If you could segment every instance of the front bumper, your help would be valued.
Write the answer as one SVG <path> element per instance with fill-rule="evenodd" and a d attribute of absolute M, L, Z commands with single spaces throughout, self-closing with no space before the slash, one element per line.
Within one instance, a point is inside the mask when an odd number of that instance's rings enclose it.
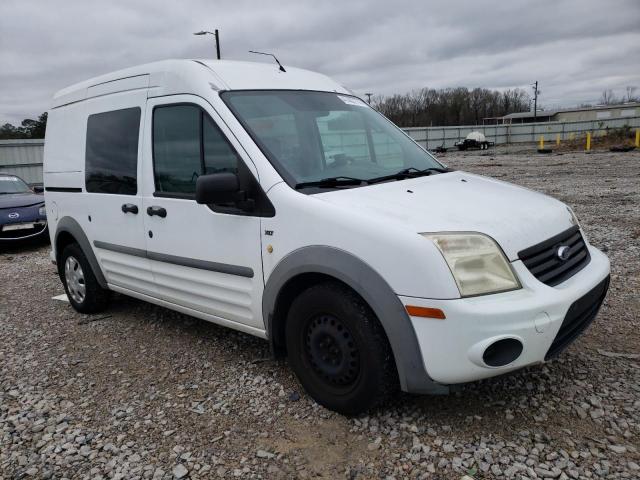
<path fill-rule="evenodd" d="M 607 256 L 589 245 L 591 260 L 585 268 L 569 279 L 555 287 L 550 287 L 538 281 L 520 261 L 511 263 L 522 284 L 522 289 L 504 293 L 452 300 L 437 300 L 400 297 L 403 304 L 437 308 L 445 312 L 446 320 L 410 317 L 417 337 L 426 371 L 431 379 L 445 385 L 469 382 L 502 374 L 544 361 L 563 323 L 571 305 L 588 294 L 609 276 L 610 267 Z M 514 339 L 522 343 L 522 352 L 515 360 L 502 366 L 493 367 L 486 364 L 482 356 L 488 347 L 501 339 Z"/>
<path fill-rule="evenodd" d="M 17 222 L 10 224 L 0 225 L 0 243 L 5 242 L 19 241 L 36 238 L 44 235 L 48 235 L 48 224 L 46 220 L 32 220 L 34 221 L 21 222 Z"/>

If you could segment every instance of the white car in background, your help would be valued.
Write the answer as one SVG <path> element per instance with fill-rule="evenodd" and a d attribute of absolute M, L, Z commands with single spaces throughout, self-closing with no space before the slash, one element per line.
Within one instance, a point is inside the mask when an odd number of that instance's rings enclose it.
<path fill-rule="evenodd" d="M 398 389 L 418 393 L 446 393 L 451 385 L 498 375 L 553 358 L 583 331 L 594 318 L 607 292 L 610 262 L 589 244 L 569 207 L 550 197 L 496 180 L 446 168 L 389 121 L 335 81 L 323 75 L 289 67 L 234 61 L 171 60 L 130 68 L 71 86 L 55 95 L 47 124 L 44 164 L 46 206 L 55 261 L 72 306 L 82 313 L 105 309 L 112 290 L 267 339 L 276 355 L 285 355 L 304 388 L 320 404 L 346 414 L 356 414 L 383 402 Z"/>

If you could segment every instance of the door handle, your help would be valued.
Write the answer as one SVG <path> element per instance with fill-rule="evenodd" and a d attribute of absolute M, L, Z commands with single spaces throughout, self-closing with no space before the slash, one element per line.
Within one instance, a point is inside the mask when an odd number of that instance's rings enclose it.
<path fill-rule="evenodd" d="M 157 206 L 151 206 L 147 208 L 147 214 L 150 216 L 158 216 L 162 218 L 164 218 L 167 216 L 167 212 L 165 208 Z"/>
<path fill-rule="evenodd" d="M 138 210 L 138 206 L 134 204 L 126 203 L 127 204 L 123 204 L 121 208 L 122 212 L 126 214 L 127 213 L 138 214 L 139 208 Z"/>

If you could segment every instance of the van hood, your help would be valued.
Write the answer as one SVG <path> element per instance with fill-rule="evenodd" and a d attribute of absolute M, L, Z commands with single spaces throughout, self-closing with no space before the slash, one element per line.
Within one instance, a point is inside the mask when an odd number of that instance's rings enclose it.
<path fill-rule="evenodd" d="M 497 241 L 511 261 L 518 259 L 518 252 L 547 239 L 573 226 L 572 215 L 566 205 L 548 196 L 520 187 L 493 179 L 459 171 L 342 190 L 335 190 L 314 195 L 325 201 L 358 214 L 376 217 L 392 226 L 408 229 L 417 233 L 432 232 L 479 232 L 488 235 Z"/>

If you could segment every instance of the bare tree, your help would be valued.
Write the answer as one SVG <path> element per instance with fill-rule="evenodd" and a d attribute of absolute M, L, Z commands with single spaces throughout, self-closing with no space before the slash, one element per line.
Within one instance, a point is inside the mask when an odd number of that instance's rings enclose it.
<path fill-rule="evenodd" d="M 601 96 L 600 103 L 606 105 L 611 105 L 616 103 L 616 99 L 613 90 L 609 89 L 603 91 Z"/>
<path fill-rule="evenodd" d="M 418 126 L 480 124 L 484 117 L 495 117 L 528 110 L 529 98 L 528 93 L 521 89 L 512 89 L 504 91 L 498 91 L 481 88 L 470 90 L 463 87 L 436 90 L 425 88 L 405 94 L 396 94 L 388 97 L 376 96 L 372 99 L 372 103 L 375 108 L 388 117 L 396 124 L 403 127 Z"/>
<path fill-rule="evenodd" d="M 634 86 L 627 86 L 626 89 L 626 101 L 629 102 L 634 102 L 638 100 L 639 99 L 635 96 L 635 92 L 638 88 Z"/>

